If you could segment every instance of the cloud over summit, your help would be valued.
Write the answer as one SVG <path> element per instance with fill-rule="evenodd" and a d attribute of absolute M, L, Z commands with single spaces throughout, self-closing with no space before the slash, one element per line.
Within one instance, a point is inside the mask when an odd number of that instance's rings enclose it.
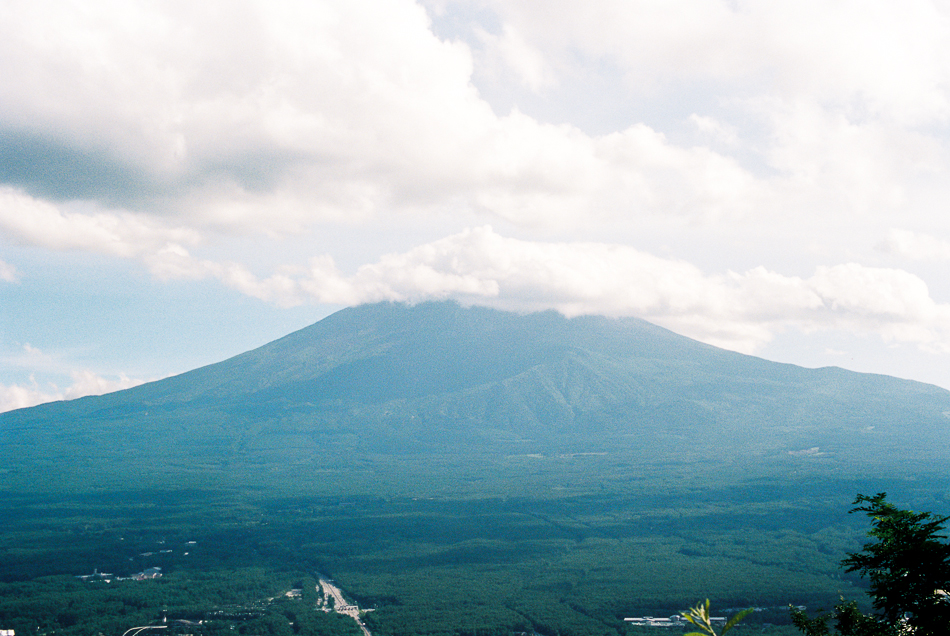
<path fill-rule="evenodd" d="M 950 221 L 944 210 L 950 181 L 950 13 L 940 2 L 807 2 L 786 6 L 762 0 L 593 1 L 588 3 L 448 0 L 339 0 L 180 4 L 11 0 L 0 10 L 0 172 L 0 288 L 9 306 L 58 287 L 39 282 L 37 262 L 102 257 L 174 289 L 214 289 L 253 299 L 285 311 L 374 301 L 446 298 L 519 310 L 555 308 L 568 314 L 638 315 L 702 340 L 744 351 L 762 351 L 787 335 L 846 334 L 906 352 L 948 353 L 948 288 L 937 268 L 950 255 Z M 36 341 L 27 321 L 7 320 L 18 341 Z M 168 311 L 196 312 L 182 299 Z M 826 364 L 820 356 L 798 362 Z"/>

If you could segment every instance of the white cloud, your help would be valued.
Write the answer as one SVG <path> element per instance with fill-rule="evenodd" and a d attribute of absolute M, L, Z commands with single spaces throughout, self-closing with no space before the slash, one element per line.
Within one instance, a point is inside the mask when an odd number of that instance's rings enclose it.
<path fill-rule="evenodd" d="M 693 112 L 688 119 L 700 132 L 710 137 L 719 142 L 730 145 L 734 145 L 738 143 L 738 134 L 736 128 L 725 124 L 709 116 L 701 116 Z"/>
<path fill-rule="evenodd" d="M 127 258 L 135 257 L 177 242 L 195 244 L 200 240 L 197 232 L 183 228 L 166 228 L 152 219 L 140 214 L 118 213 L 96 211 L 91 213 L 65 211 L 50 203 L 30 196 L 14 188 L 0 186 L 0 229 L 19 242 L 55 250 L 81 250 Z"/>
<path fill-rule="evenodd" d="M 12 283 L 17 281 L 19 277 L 17 270 L 14 266 L 1 260 L 0 261 L 0 280 Z"/>
<path fill-rule="evenodd" d="M 901 258 L 941 261 L 950 257 L 950 244 L 941 239 L 950 177 L 950 8 L 927 0 L 776 3 L 765 0 L 600 0 L 565 2 L 434 0 L 430 19 L 462 22 L 451 39 L 437 38 L 424 8 L 408 0 L 349 0 L 152 3 L 141 0 L 71 4 L 50 0 L 10 0 L 0 8 L 0 237 L 42 249 L 87 251 L 142 263 L 157 279 L 213 279 L 244 294 L 285 307 L 315 301 L 344 304 L 383 299 L 452 298 L 516 309 L 555 307 L 569 314 L 639 315 L 708 342 L 752 352 L 783 329 L 844 329 L 941 351 L 949 347 L 945 305 L 933 301 L 924 281 L 904 271 L 863 267 L 862 239 L 882 236 L 899 211 L 905 227 L 928 228 L 934 236 L 894 229 L 878 248 Z M 302 257 L 279 255 L 276 237 L 295 236 L 294 254 L 326 251 L 320 230 L 328 226 L 354 239 L 360 227 L 392 227 L 393 246 L 352 256 L 345 240 L 304 267 Z M 482 89 L 489 83 L 523 109 L 491 108 Z M 691 263 L 619 245 L 626 240 L 659 253 L 690 255 Z M 482 228 L 431 239 L 489 221 L 521 241 Z M 595 126 L 572 118 L 572 108 L 606 120 Z M 0 260 L 0 281 L 17 281 L 18 270 Z M 228 250 L 245 239 L 267 257 Z M 425 239 L 410 237 L 426 224 Z"/>
<path fill-rule="evenodd" d="M 506 71 L 513 72 L 525 86 L 535 92 L 554 85 L 556 80 L 552 70 L 548 66 L 540 52 L 526 43 L 517 30 L 510 23 L 503 26 L 502 35 L 493 35 L 480 28 L 476 29 L 476 34 L 482 42 L 486 49 L 482 63 L 486 71 L 494 75 L 498 75 Z"/>
<path fill-rule="evenodd" d="M 90 395 L 99 395 L 133 387 L 144 383 L 144 381 L 131 379 L 122 374 L 115 379 L 107 379 L 88 370 L 81 370 L 72 373 L 72 383 L 63 390 L 56 385 L 40 386 L 32 375 L 28 384 L 0 385 L 0 413 L 12 410 L 34 406 L 48 402 L 72 399 Z"/>
<path fill-rule="evenodd" d="M 896 3 L 885 0 L 826 2 L 808 0 L 792 5 L 761 0 L 675 0 L 659 3 L 642 0 L 596 0 L 580 3 L 563 0 L 540 4 L 519 0 L 497 0 L 491 4 L 503 24 L 517 29 L 528 44 L 566 65 L 580 53 L 594 59 L 610 60 L 624 70 L 635 84 L 669 91 L 698 79 L 729 88 L 733 95 L 757 89 L 793 101 L 806 94 L 822 102 L 856 105 L 852 100 L 858 98 L 863 108 L 907 124 L 946 119 L 950 111 L 945 86 L 950 74 L 950 59 L 945 44 L 950 31 L 947 6 L 926 0 Z"/>
<path fill-rule="evenodd" d="M 772 102 L 758 104 L 752 107 L 770 120 L 775 131 L 772 145 L 763 153 L 771 166 L 781 171 L 784 177 L 776 182 L 776 192 L 783 191 L 798 204 L 799 209 L 807 207 L 802 195 L 814 200 L 818 196 L 825 197 L 825 202 L 813 201 L 814 205 L 840 217 L 877 209 L 889 212 L 906 207 L 908 190 L 919 176 L 946 173 L 947 167 L 938 141 L 912 130 L 902 129 L 889 122 L 877 120 L 858 122 L 852 121 L 842 112 L 803 102 L 789 105 Z"/>
<path fill-rule="evenodd" d="M 941 239 L 925 234 L 917 233 L 907 230 L 891 229 L 885 238 L 877 245 L 877 249 L 888 254 L 912 260 L 933 261 L 943 261 L 950 260 L 950 241 Z"/>
<path fill-rule="evenodd" d="M 74 6 L 44 0 L 6 3 L 0 11 L 0 72 L 9 80 L 0 87 L 0 125 L 14 145 L 28 138 L 53 167 L 26 161 L 10 180 L 37 198 L 98 200 L 100 209 L 134 209 L 137 215 L 95 215 L 66 224 L 78 231 L 60 243 L 107 246 L 110 234 L 132 231 L 133 222 L 228 231 L 294 233 L 322 222 L 351 223 L 400 212 L 461 210 L 491 215 L 531 228 L 571 229 L 647 214 L 709 219 L 819 215 L 831 209 L 890 210 L 904 201 L 910 180 L 921 171 L 941 177 L 950 171 L 941 140 L 926 128 L 950 123 L 948 21 L 945 10 L 926 1 L 781 4 L 757 1 L 676 0 L 672 2 L 488 3 L 500 19 L 495 34 L 475 25 L 487 53 L 474 57 L 466 43 L 436 38 L 424 9 L 408 0 L 380 3 L 367 0 L 184 5 L 131 2 Z M 759 156 L 775 174 L 756 179 L 731 156 L 671 142 L 658 127 L 630 120 L 611 134 L 591 136 L 568 124 L 548 125 L 520 112 L 495 114 L 471 83 L 474 64 L 503 65 L 534 91 L 555 85 L 561 75 L 599 65 L 604 59 L 617 66 L 638 95 L 682 95 L 722 114 L 689 116 L 694 125 L 741 157 Z M 8 223 L 6 230 L 25 240 L 53 243 L 56 227 Z M 110 249 L 128 250 L 121 237 Z"/>
<path fill-rule="evenodd" d="M 61 394 L 55 387 L 45 388 L 39 387 L 32 377 L 30 383 L 26 385 L 6 385 L 0 384 L 0 413 L 12 410 L 33 406 L 44 403 L 63 399 Z"/>
<path fill-rule="evenodd" d="M 660 130 L 676 128 L 661 114 L 687 105 L 703 107 L 686 118 L 702 135 L 697 139 L 719 142 L 721 151 L 757 168 L 762 177 L 744 192 L 758 199 L 746 207 L 774 221 L 895 211 L 922 187 L 918 179 L 946 179 L 950 174 L 945 132 L 950 120 L 950 8 L 925 0 L 899 4 L 887 1 L 828 3 L 815 0 L 791 5 L 760 0 L 674 0 L 670 2 L 599 0 L 584 3 L 556 2 L 543 4 L 508 0 L 488 3 L 498 15 L 500 33 L 514 29 L 562 80 L 612 67 L 626 77 L 627 89 L 612 99 L 629 99 L 644 116 L 643 123 Z M 929 206 L 912 214 L 934 216 L 939 213 Z M 677 209 L 675 205 L 656 206 L 666 213 Z M 645 183 L 654 184 L 660 180 L 647 173 Z M 589 90 L 598 84 L 578 85 Z M 603 74 L 603 83 L 615 79 Z"/>
<path fill-rule="evenodd" d="M 27 343 L 20 346 L 17 352 L 11 355 L 0 356 L 0 363 L 22 369 L 29 369 L 34 371 L 51 372 L 62 372 L 63 370 L 60 362 L 54 357 Z"/>
<path fill-rule="evenodd" d="M 680 148 L 643 123 L 604 137 L 592 137 L 569 125 L 547 125 L 517 112 L 496 116 L 471 84 L 473 57 L 466 44 L 436 39 L 424 10 L 408 1 L 367 2 L 253 3 L 191 7 L 133 2 L 79 7 L 19 2 L 6 4 L 0 23 L 0 70 L 10 80 L 0 87 L 0 123 L 15 141 L 18 135 L 42 136 L 42 157 L 62 157 L 63 165 L 39 178 L 34 164 L 12 179 L 34 196 L 97 200 L 101 207 L 124 207 L 142 214 L 173 214 L 192 227 L 243 231 L 294 232 L 320 222 L 350 222 L 396 211 L 441 210 L 458 206 L 530 226 L 570 227 L 589 223 L 592 209 L 605 220 L 644 212 L 719 216 L 724 209 L 750 210 L 746 197 L 756 184 L 734 161 L 703 149 Z M 553 81 L 543 59 L 511 26 L 490 37 L 494 50 L 530 85 L 539 89 Z M 109 217 L 87 222 L 87 244 L 107 241 Z M 42 230 L 47 243 L 54 227 L 25 229 L 22 222 L 12 230 L 23 239 Z"/>
<path fill-rule="evenodd" d="M 819 267 L 814 277 L 810 279 L 811 287 L 822 297 L 832 310 L 858 317 L 869 316 L 898 319 L 925 320 L 932 318 L 937 308 L 924 281 L 910 273 L 895 269 L 871 268 L 851 263 L 832 267 Z"/>
<path fill-rule="evenodd" d="M 52 204 L 32 197 L 12 188 L 0 187 L 0 229 L 21 243 L 57 250 L 79 250 L 138 260 L 144 264 L 154 276 L 162 280 L 216 278 L 243 293 L 263 300 L 286 304 L 286 294 L 282 295 L 283 277 L 276 276 L 264 281 L 251 281 L 251 276 L 241 265 L 194 258 L 182 244 L 197 245 L 202 241 L 198 232 L 181 227 L 169 228 L 145 215 L 97 211 L 91 212 L 65 211 Z M 0 280 L 15 280 L 15 270 L 10 266 L 0 267 Z"/>
<path fill-rule="evenodd" d="M 132 379 L 123 374 L 113 379 L 106 378 L 86 369 L 71 373 L 72 383 L 63 390 L 64 399 L 71 399 L 91 395 L 99 395 L 129 388 L 143 384 L 145 380 Z"/>
<path fill-rule="evenodd" d="M 808 331 L 839 329 L 878 335 L 887 341 L 914 344 L 929 350 L 950 353 L 950 305 L 934 302 L 923 280 L 902 270 L 867 267 L 852 263 L 818 268 L 810 279 L 789 276 L 758 267 L 742 273 L 706 273 L 684 261 L 657 257 L 626 246 L 595 243 L 542 243 L 502 237 L 487 226 L 466 231 L 403 252 L 385 255 L 375 263 L 363 265 L 351 277 L 340 272 L 328 255 L 313 259 L 306 276 L 278 275 L 261 281 L 241 267 L 208 266 L 218 278 L 243 293 L 285 305 L 297 304 L 309 297 L 316 302 L 349 305 L 386 300 L 416 302 L 428 299 L 454 298 L 462 302 L 519 311 L 555 309 L 569 316 L 588 314 L 641 317 L 711 344 L 751 354 L 787 328 Z"/>
<path fill-rule="evenodd" d="M 0 356 L 0 363 L 9 367 L 30 370 L 29 382 L 6 384 L 0 383 L 0 412 L 29 407 L 48 402 L 102 394 L 133 387 L 148 381 L 129 377 L 121 373 L 111 376 L 98 374 L 86 368 L 70 368 L 69 364 L 57 355 L 50 354 L 25 342 L 16 353 Z M 36 373 L 47 377 L 58 376 L 56 381 L 37 381 Z M 69 383 L 64 385 L 59 377 L 69 376 Z"/>

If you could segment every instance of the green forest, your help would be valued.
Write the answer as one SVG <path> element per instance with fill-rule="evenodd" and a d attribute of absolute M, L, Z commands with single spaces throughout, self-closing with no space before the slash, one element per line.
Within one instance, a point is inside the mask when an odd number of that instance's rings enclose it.
<path fill-rule="evenodd" d="M 622 636 L 656 632 L 624 621 L 629 617 L 670 617 L 709 597 L 717 615 L 754 607 L 737 629 L 762 634 L 797 634 L 788 606 L 831 611 L 842 597 L 857 601 L 856 611 L 871 611 L 867 579 L 840 564 L 865 541 L 867 521 L 848 513 L 857 493 L 887 492 L 898 505 L 945 514 L 950 510 L 950 393 L 934 386 L 831 368 L 805 369 L 715 349 L 638 320 L 566 319 L 552 312 L 524 316 L 437 302 L 410 306 L 383 303 L 344 310 L 299 332 L 223 362 L 116 393 L 49 404 L 0 414 L 0 625 L 22 636 L 62 634 L 117 636 L 138 625 L 188 634 L 223 631 L 254 635 L 356 633 L 356 621 L 317 608 L 317 581 L 331 578 L 350 604 L 358 604 L 372 636 Z M 133 578 L 159 567 L 160 578 Z"/>
<path fill-rule="evenodd" d="M 510 497 L 376 497 L 367 495 L 270 497 L 241 490 L 128 491 L 73 494 L 0 494 L 0 629 L 15 629 L 17 634 L 98 634 L 119 636 L 130 627 L 159 623 L 176 633 L 303 634 L 359 634 L 353 619 L 316 609 L 317 577 L 330 576 L 351 600 L 368 611 L 363 621 L 375 636 L 521 634 L 593 636 L 657 633 L 655 628 L 627 626 L 623 619 L 630 616 L 670 616 L 709 596 L 720 613 L 755 606 L 740 628 L 748 633 L 799 634 L 790 622 L 788 605 L 828 609 L 842 597 L 858 600 L 867 610 L 866 581 L 840 567 L 841 558 L 861 545 L 867 530 L 865 521 L 846 514 L 855 492 L 871 492 L 875 484 L 844 480 L 816 484 L 811 480 L 749 483 L 699 491 L 693 489 Z M 948 490 L 936 480 L 889 480 L 887 485 L 895 495 L 927 509 L 946 510 Z M 98 571 L 124 578 L 148 568 L 161 568 L 162 577 L 148 580 L 77 579 Z"/>

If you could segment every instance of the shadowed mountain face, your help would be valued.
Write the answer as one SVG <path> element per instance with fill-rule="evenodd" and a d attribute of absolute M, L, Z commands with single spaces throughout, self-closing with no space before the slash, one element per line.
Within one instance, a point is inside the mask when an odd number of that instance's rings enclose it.
<path fill-rule="evenodd" d="M 50 488 L 104 486 L 133 478 L 155 485 L 226 483 L 312 482 L 326 475 L 371 489 L 386 479 L 471 480 L 480 474 L 505 475 L 498 483 L 558 472 L 553 458 L 599 457 L 587 468 L 573 466 L 574 479 L 632 466 L 732 464 L 751 475 L 787 471 L 861 475 L 905 470 L 909 462 L 935 471 L 950 467 L 950 392 L 929 385 L 831 368 L 813 370 L 769 362 L 704 345 L 636 319 L 566 318 L 554 312 L 520 315 L 447 303 L 379 304 L 347 309 L 263 347 L 192 372 L 112 394 L 38 406 L 0 415 L 0 485 L 13 489 L 40 474 Z"/>

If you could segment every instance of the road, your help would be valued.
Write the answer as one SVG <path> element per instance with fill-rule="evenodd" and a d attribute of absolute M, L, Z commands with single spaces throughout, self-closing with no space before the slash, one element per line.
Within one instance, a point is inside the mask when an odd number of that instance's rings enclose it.
<path fill-rule="evenodd" d="M 320 578 L 317 588 L 318 593 L 322 593 L 323 597 L 323 603 L 325 608 L 330 608 L 330 598 L 333 598 L 333 609 L 338 613 L 349 616 L 355 620 L 365 636 L 373 636 L 361 619 L 361 609 L 356 605 L 347 603 L 344 598 L 341 590 L 337 587 L 329 580 L 324 578 Z"/>

